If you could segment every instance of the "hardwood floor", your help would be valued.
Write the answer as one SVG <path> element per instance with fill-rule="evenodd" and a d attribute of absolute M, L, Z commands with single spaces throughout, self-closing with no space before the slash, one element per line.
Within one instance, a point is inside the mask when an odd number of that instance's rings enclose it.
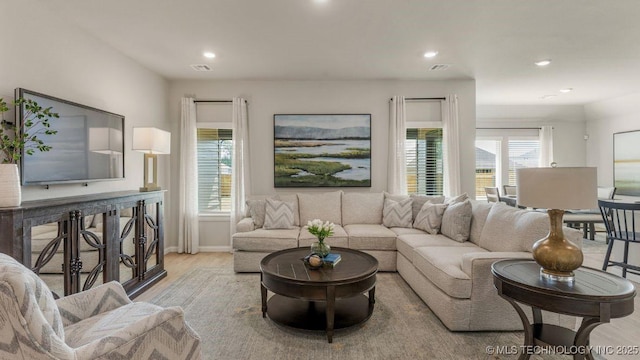
<path fill-rule="evenodd" d="M 232 253 L 201 253 L 194 255 L 170 253 L 165 256 L 165 267 L 168 273 L 167 277 L 135 299 L 137 301 L 148 301 L 166 289 L 175 281 L 180 278 L 194 267 L 218 267 L 232 271 L 233 261 Z M 636 311 L 632 315 L 619 319 L 613 319 L 611 323 L 598 326 L 591 334 L 591 346 L 608 346 L 613 347 L 614 354 L 607 354 L 606 359 L 625 359 L 640 358 L 640 356 L 622 356 L 615 353 L 618 349 L 616 347 L 627 347 L 640 346 L 640 299 L 637 295 L 635 302 Z M 600 269 L 603 259 L 603 254 L 585 254 L 584 265 Z M 640 284 L 634 283 L 639 290 Z"/>

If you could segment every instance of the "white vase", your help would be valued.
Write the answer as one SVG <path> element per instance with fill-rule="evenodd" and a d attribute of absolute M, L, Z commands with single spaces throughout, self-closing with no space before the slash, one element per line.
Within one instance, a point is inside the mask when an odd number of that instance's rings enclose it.
<path fill-rule="evenodd" d="M 0 207 L 15 207 L 21 205 L 21 188 L 18 168 L 16 164 L 0 164 Z"/>

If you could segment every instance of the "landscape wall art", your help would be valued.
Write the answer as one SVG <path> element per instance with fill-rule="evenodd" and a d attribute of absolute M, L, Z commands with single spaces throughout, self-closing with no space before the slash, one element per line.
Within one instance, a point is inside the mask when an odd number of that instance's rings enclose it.
<path fill-rule="evenodd" d="M 626 132 L 614 133 L 614 181 L 616 189 L 616 194 L 634 196 L 640 196 L 640 145 L 640 130 Z"/>
<path fill-rule="evenodd" d="M 276 188 L 291 187 L 371 187 L 371 114 L 274 114 L 274 182 Z"/>

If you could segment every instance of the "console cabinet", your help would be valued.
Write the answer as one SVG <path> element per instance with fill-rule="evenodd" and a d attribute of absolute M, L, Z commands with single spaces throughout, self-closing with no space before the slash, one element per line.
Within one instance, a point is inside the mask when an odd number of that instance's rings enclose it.
<path fill-rule="evenodd" d="M 56 296 L 64 296 L 88 289 L 96 285 L 114 280 L 121 282 L 131 298 L 135 297 L 165 276 L 164 263 L 163 191 L 145 192 L 127 191 L 23 202 L 22 206 L 11 208 L 0 208 L 0 251 L 10 255 L 38 274 L 52 290 Z"/>

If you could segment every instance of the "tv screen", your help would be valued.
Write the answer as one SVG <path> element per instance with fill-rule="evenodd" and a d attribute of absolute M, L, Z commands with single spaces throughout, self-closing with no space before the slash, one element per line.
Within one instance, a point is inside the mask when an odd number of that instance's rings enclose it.
<path fill-rule="evenodd" d="M 640 130 L 635 131 L 613 133 L 614 145 L 614 182 L 616 189 L 616 195 L 640 196 L 640 146 L 637 145 L 640 143 Z"/>
<path fill-rule="evenodd" d="M 51 147 L 51 151 L 45 152 L 36 151 L 33 155 L 22 154 L 20 167 L 22 185 L 44 185 L 60 183 L 78 182 L 82 183 L 94 181 L 124 179 L 124 116 L 19 88 L 16 92 L 16 97 L 34 101 L 44 108 L 52 107 L 51 111 L 59 114 L 59 118 L 53 118 L 49 121 L 51 130 L 56 130 L 57 134 L 40 136 L 45 144 Z M 23 103 L 15 113 L 24 131 L 24 121 L 27 109 Z M 35 126 L 27 133 L 34 133 L 39 130 Z"/>

